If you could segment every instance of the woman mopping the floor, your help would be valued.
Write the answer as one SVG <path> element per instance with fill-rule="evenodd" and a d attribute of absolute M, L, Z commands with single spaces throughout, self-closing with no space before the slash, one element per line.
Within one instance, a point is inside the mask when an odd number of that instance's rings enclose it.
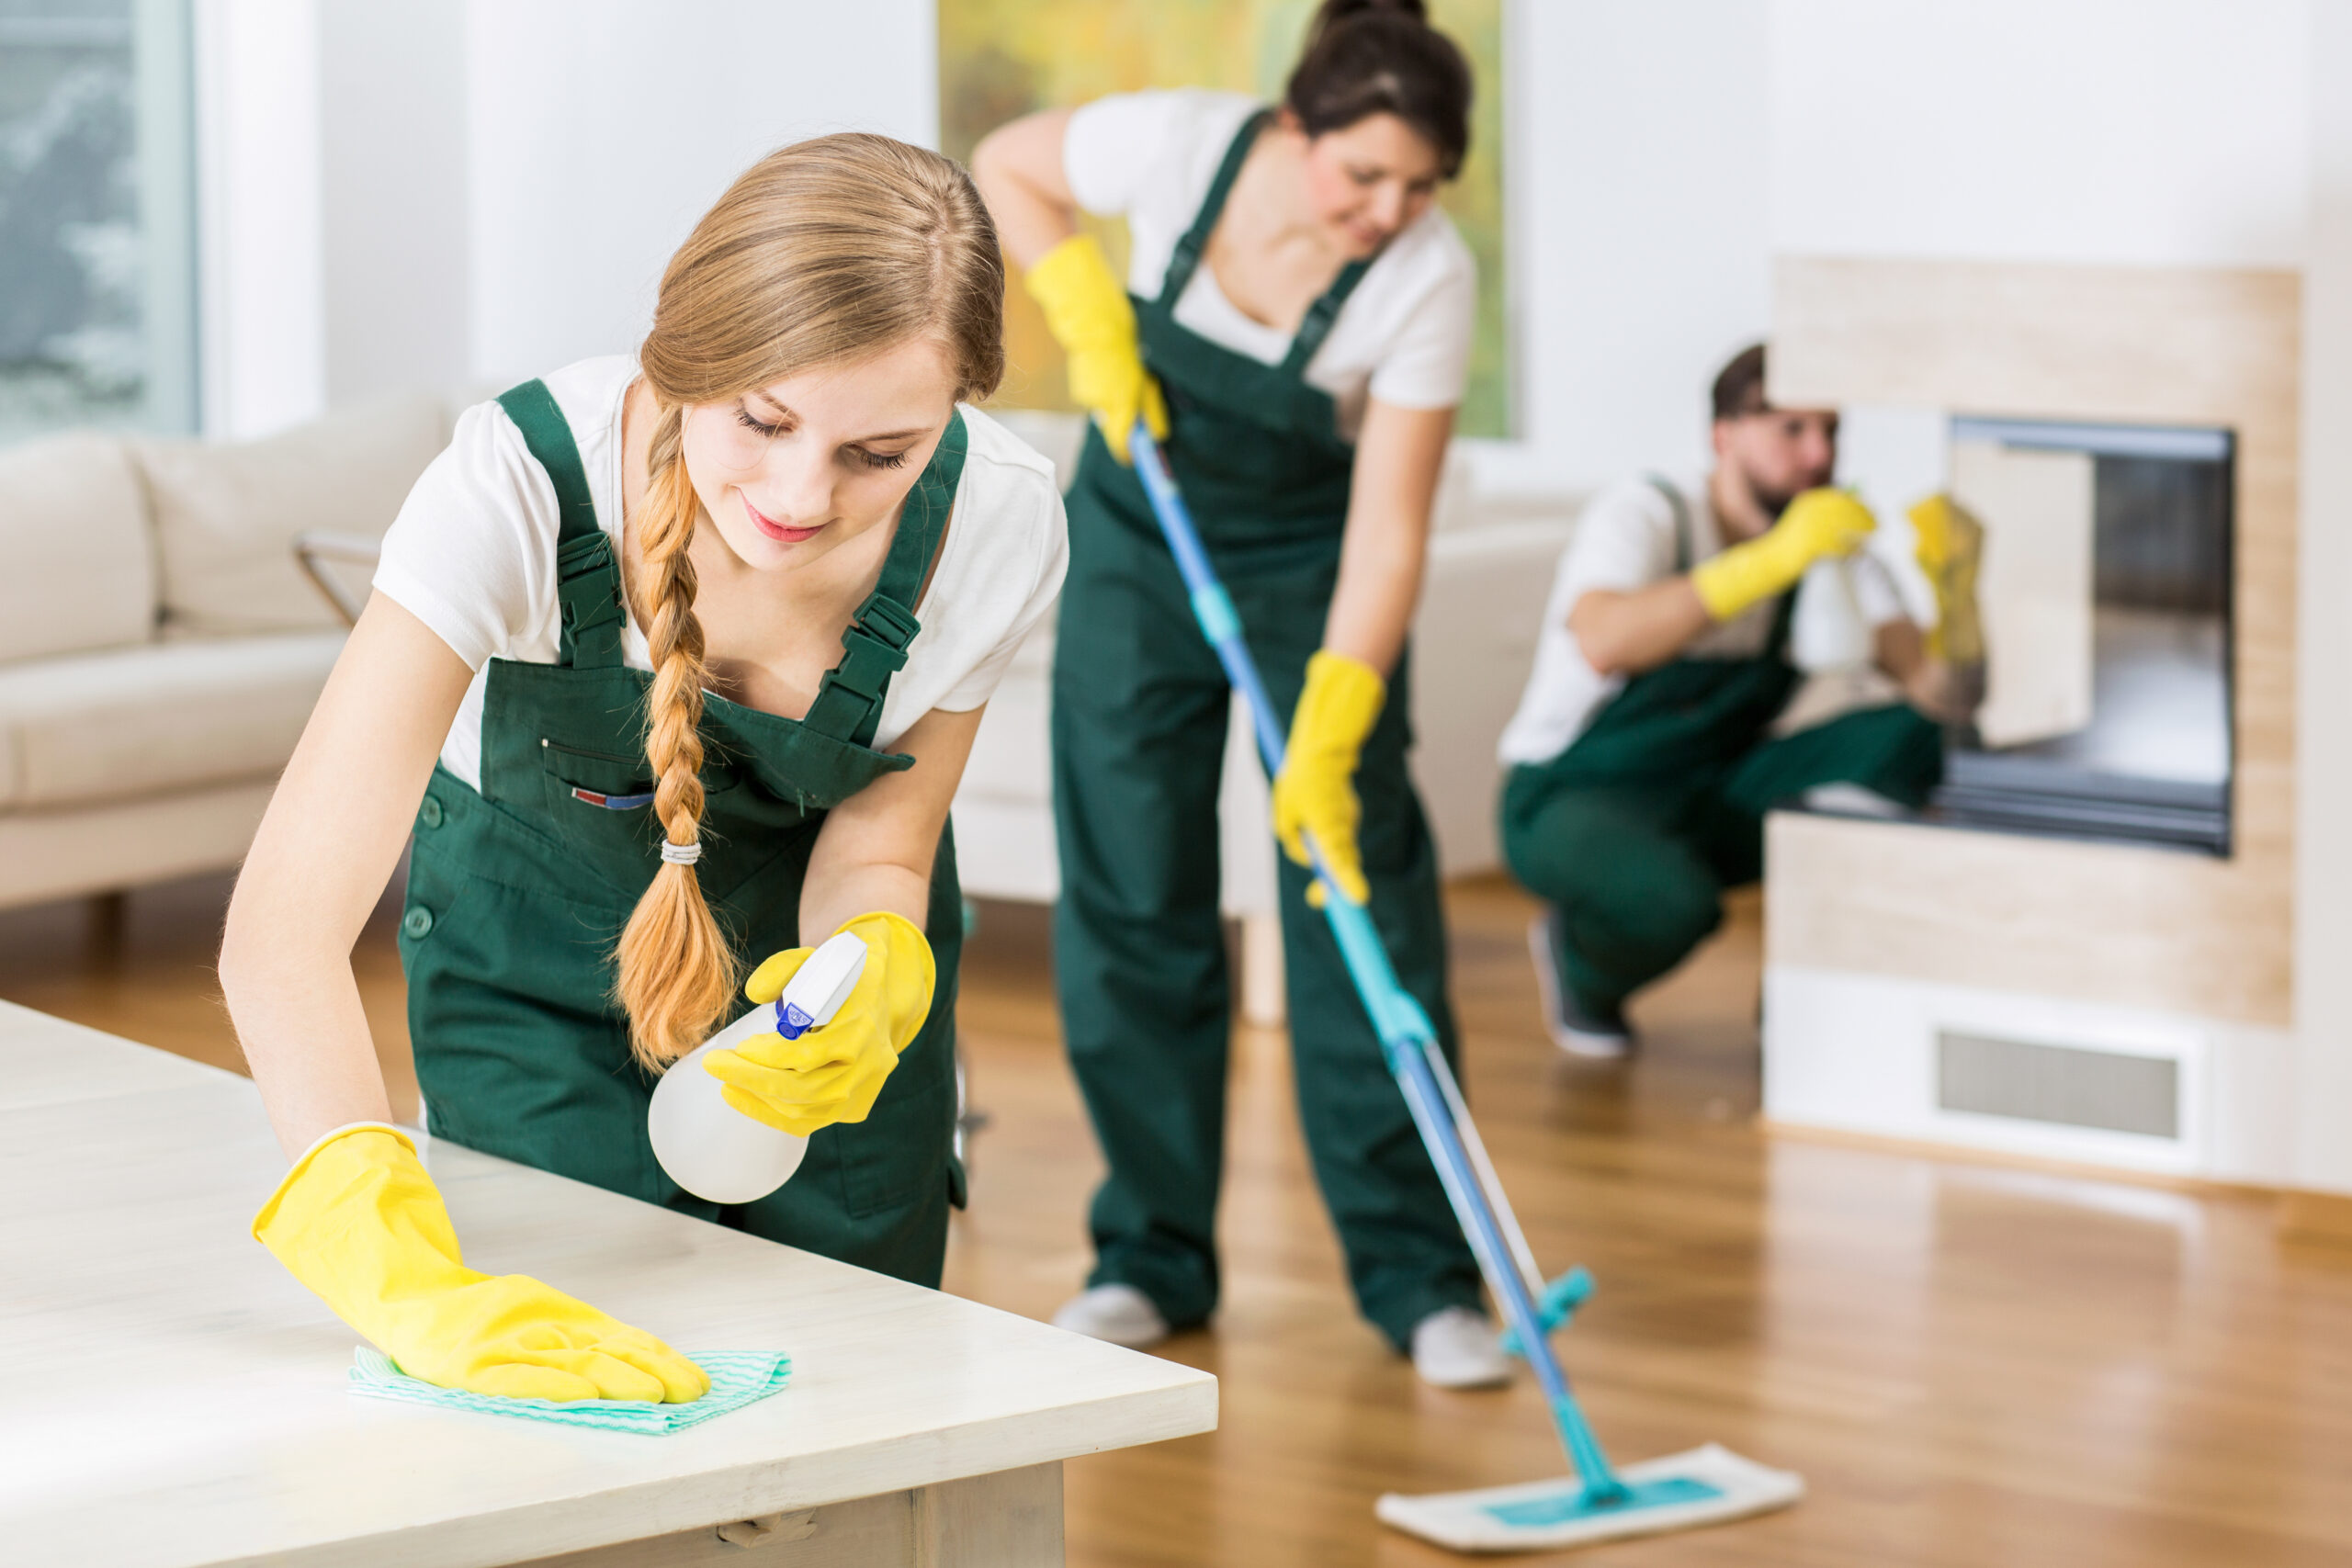
<path fill-rule="evenodd" d="M 1432 198 L 1467 151 L 1471 77 L 1458 48 L 1427 25 L 1419 0 L 1329 0 L 1277 109 L 1236 94 L 1147 92 L 1030 117 L 997 130 L 977 151 L 973 167 L 1009 247 L 1069 357 L 1072 393 L 1097 415 L 1070 493 L 1072 566 L 1060 613 L 1053 684 L 1054 789 L 1063 887 L 1056 931 L 1057 986 L 1069 1053 L 1110 1169 L 1091 1210 L 1098 1260 L 1087 1289 L 1057 1314 L 1060 1325 L 1138 1347 L 1207 1319 L 1219 1292 L 1214 1232 L 1224 1123 L 1229 994 L 1218 907 L 1217 795 L 1230 694 L 1127 458 L 1127 434 L 1139 415 L 1162 440 L 1278 706 L 1291 713 L 1287 762 L 1273 784 L 1273 815 L 1292 863 L 1304 861 L 1303 829 L 1327 847 L 1344 889 L 1371 904 L 1400 975 L 1454 1048 L 1434 852 L 1407 768 L 1406 632 L 1420 585 L 1430 505 L 1465 379 L 1476 289 L 1475 262 Z M 1360 1307 L 1430 1382 L 1459 1388 L 1504 1381 L 1509 1370 L 1480 1308 L 1478 1273 L 1323 920 L 1308 909 L 1304 865 L 1283 865 L 1281 901 L 1298 1099 L 1317 1178 L 1341 1236 Z M 1126 218 L 1134 256 L 1125 290 L 1077 220 L 1080 210 Z"/>
<path fill-rule="evenodd" d="M 741 175 L 672 258 L 639 354 L 580 362 L 468 412 L 389 532 L 373 592 L 274 798 L 234 894 L 220 968 L 234 1021 L 293 1168 L 255 1220 L 255 1233 L 301 1281 L 414 1376 L 481 1393 L 559 1398 L 694 1399 L 706 1380 L 659 1341 L 536 1280 L 467 1270 L 440 1197 L 390 1111 L 348 954 L 413 829 L 415 842 L 401 934 L 416 1070 L 434 1135 L 928 1285 L 941 1273 L 951 1187 L 953 1003 L 962 922 L 947 810 L 985 705 L 1007 660 L 1057 592 L 1067 549 L 1050 466 L 960 400 L 990 392 L 1001 373 L 1002 267 L 996 231 L 965 173 L 938 155 L 876 136 L 834 136 L 780 150 Z M 791 1043 L 769 1033 L 710 1060 L 738 1111 L 813 1139 L 797 1177 L 769 1198 L 727 1210 L 687 1196 L 662 1174 L 648 1145 L 647 1107 L 656 1074 L 738 1010 L 739 954 L 761 962 L 742 990 L 771 1000 L 814 942 L 846 930 L 866 943 L 864 975 L 831 1025 Z"/>

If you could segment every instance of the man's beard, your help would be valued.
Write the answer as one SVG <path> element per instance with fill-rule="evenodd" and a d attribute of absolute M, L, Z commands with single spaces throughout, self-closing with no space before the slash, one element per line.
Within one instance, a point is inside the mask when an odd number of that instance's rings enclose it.
<path fill-rule="evenodd" d="M 1751 483 L 1750 490 L 1758 506 L 1768 517 L 1776 522 L 1795 498 L 1795 492 L 1781 493 L 1767 491 Z"/>

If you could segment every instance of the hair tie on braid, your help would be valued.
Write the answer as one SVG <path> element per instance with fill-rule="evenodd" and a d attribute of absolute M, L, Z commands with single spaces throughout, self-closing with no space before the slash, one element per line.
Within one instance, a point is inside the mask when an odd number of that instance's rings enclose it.
<path fill-rule="evenodd" d="M 682 844 L 665 840 L 661 844 L 661 858 L 665 863 L 691 867 L 701 859 L 702 846 L 699 840 Z"/>

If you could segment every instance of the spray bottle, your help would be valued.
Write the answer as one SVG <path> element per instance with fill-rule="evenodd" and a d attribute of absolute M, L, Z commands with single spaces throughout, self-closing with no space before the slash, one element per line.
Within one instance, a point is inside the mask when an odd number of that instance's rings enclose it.
<path fill-rule="evenodd" d="M 722 1084 L 703 1066 L 707 1055 L 772 1032 L 791 1040 L 827 1025 L 858 982 L 867 958 L 866 943 L 855 933 L 841 932 L 819 947 L 807 959 L 775 1002 L 753 1008 L 669 1067 L 656 1087 L 650 1108 L 648 1128 L 652 1148 L 663 1170 L 685 1190 L 707 1201 L 726 1204 L 748 1203 L 776 1190 L 795 1173 L 805 1154 L 808 1139 L 761 1123 L 725 1102 Z"/>

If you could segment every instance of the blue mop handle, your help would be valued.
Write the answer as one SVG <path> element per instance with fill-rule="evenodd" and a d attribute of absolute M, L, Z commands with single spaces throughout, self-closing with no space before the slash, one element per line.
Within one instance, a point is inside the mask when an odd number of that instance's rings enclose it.
<path fill-rule="evenodd" d="M 1325 888 L 1324 914 L 1473 1250 L 1533 1370 L 1588 1499 L 1600 1504 L 1625 1493 L 1577 1404 L 1530 1292 L 1507 1247 L 1500 1224 L 1475 1171 L 1429 1059 L 1436 1045 L 1434 1028 L 1416 999 L 1399 984 L 1368 911 L 1341 892 L 1320 845 L 1310 832 L 1306 839 L 1316 874 Z M 1269 774 L 1280 773 L 1285 742 L 1242 634 L 1239 617 L 1211 564 L 1192 519 L 1148 429 L 1139 419 L 1130 437 L 1130 456 L 1189 593 L 1193 612 L 1234 687 L 1243 694 Z"/>

